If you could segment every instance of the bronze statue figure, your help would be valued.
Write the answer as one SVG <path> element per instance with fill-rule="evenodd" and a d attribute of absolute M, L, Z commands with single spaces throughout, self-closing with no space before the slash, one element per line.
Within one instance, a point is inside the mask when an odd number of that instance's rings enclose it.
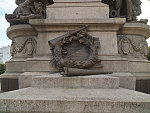
<path fill-rule="evenodd" d="M 29 19 L 39 19 L 46 18 L 46 5 L 50 5 L 53 4 L 53 0 L 16 0 L 16 4 L 19 6 L 14 10 L 13 14 L 7 14 L 5 15 L 6 19 L 10 24 L 11 25 L 21 24 L 28 23 L 29 21 Z"/>
<path fill-rule="evenodd" d="M 102 0 L 102 3 L 108 4 L 109 5 L 110 13 L 110 17 L 114 18 L 117 17 L 122 17 L 126 18 L 127 21 L 137 21 L 136 15 L 137 16 L 141 14 L 141 9 L 140 4 L 141 6 L 141 1 L 139 0 Z"/>

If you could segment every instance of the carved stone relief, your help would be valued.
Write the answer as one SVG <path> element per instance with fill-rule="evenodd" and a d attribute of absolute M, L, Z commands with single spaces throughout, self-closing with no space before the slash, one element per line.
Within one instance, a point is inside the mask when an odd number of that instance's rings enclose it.
<path fill-rule="evenodd" d="M 23 57 L 32 56 L 33 54 L 34 52 L 35 54 L 36 48 L 36 40 L 33 38 L 28 38 L 28 39 L 21 43 L 20 44 L 17 40 L 13 39 L 15 40 L 12 40 L 12 42 L 10 50 L 11 54 L 13 57 L 17 56 L 18 53 L 19 55 L 19 52 L 22 56 Z"/>
<path fill-rule="evenodd" d="M 100 44 L 99 39 L 94 37 L 90 35 L 86 32 L 86 28 L 87 26 L 84 27 L 79 29 L 61 36 L 49 41 L 50 48 L 52 52 L 53 58 L 53 60 L 56 66 L 59 70 L 59 71 L 63 71 L 65 67 L 69 68 L 84 69 L 88 69 L 95 65 L 95 64 L 100 62 L 100 60 L 98 58 L 98 53 L 100 46 Z"/>
<path fill-rule="evenodd" d="M 146 58 L 148 50 L 148 45 L 144 37 L 140 36 L 132 35 L 118 35 L 118 46 L 119 54 L 124 57 L 133 57 L 140 58 L 138 57 Z"/>

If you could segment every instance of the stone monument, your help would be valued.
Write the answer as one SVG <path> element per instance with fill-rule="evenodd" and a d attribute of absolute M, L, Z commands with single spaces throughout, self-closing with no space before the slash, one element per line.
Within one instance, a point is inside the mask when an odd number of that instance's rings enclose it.
<path fill-rule="evenodd" d="M 116 0 L 112 2 L 112 0 L 55 0 L 53 5 L 53 1 L 49 0 L 43 2 L 40 0 L 23 0 L 13 14 L 7 14 L 6 17 L 11 26 L 7 30 L 7 35 L 12 41 L 11 49 L 12 59 L 6 63 L 6 72 L 1 76 L 3 92 L 13 90 L 15 91 L 0 93 L 0 113 L 25 113 L 23 112 L 31 113 L 102 113 L 150 113 L 150 96 L 146 94 L 135 91 L 136 80 L 142 78 L 149 79 L 150 62 L 146 58 L 148 45 L 147 44 L 146 39 L 150 37 L 150 27 L 146 24 L 146 20 L 142 21 L 137 21 L 136 16 L 140 14 L 140 4 L 139 0 Z M 13 88 L 11 86 L 13 82 L 20 88 L 16 91 L 17 87 Z M 31 12 L 34 8 L 35 12 L 23 13 L 29 10 Z M 138 5 L 135 5 L 135 1 L 138 1 Z M 36 13 L 38 12 L 37 6 L 40 10 L 40 13 Z M 17 10 L 22 11 L 19 15 Z M 4 87 L 7 82 L 8 88 Z M 144 73 L 148 76 L 143 76 Z"/>

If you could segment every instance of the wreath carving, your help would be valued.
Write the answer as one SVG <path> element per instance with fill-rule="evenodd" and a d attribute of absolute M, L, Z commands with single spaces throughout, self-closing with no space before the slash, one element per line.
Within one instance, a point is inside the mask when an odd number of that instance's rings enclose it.
<path fill-rule="evenodd" d="M 57 68 L 61 71 L 62 71 L 64 67 L 72 68 L 87 69 L 93 66 L 100 61 L 98 58 L 98 53 L 100 46 L 100 44 L 99 39 L 92 36 L 87 33 L 86 30 L 87 26 L 86 26 L 70 33 L 64 34 L 66 35 L 61 36 L 49 41 L 50 48 L 52 52 L 53 57 L 53 61 L 54 61 Z"/>

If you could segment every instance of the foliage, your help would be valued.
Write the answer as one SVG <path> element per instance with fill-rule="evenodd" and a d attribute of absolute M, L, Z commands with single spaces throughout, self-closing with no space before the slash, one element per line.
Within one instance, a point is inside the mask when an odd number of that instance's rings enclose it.
<path fill-rule="evenodd" d="M 150 59 L 150 47 L 148 47 L 148 54 L 147 57 L 149 61 Z"/>
<path fill-rule="evenodd" d="M 5 71 L 5 65 L 4 64 L 0 64 L 0 75 L 4 73 Z"/>

